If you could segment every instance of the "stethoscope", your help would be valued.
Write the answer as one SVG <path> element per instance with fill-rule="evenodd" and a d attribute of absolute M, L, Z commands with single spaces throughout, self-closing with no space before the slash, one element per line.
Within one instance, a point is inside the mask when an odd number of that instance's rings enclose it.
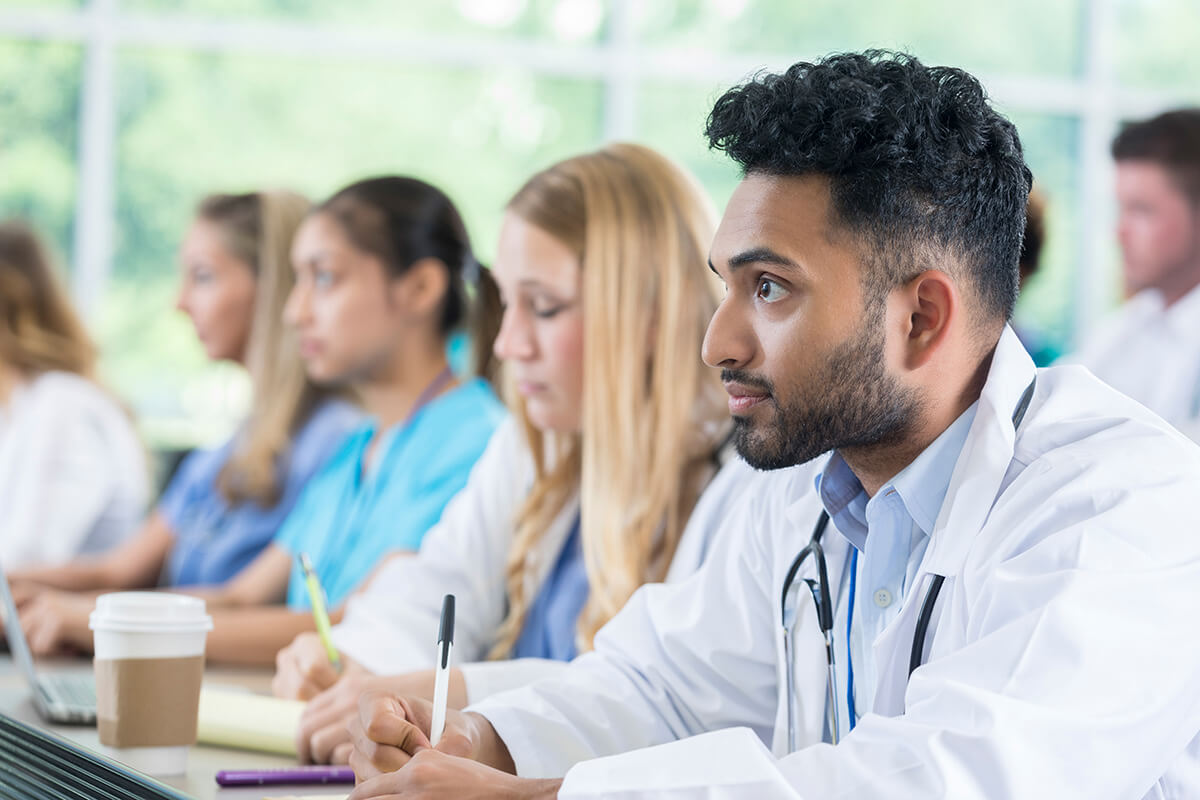
<path fill-rule="evenodd" d="M 827 511 L 821 510 L 809 542 L 796 556 L 786 574 L 781 595 L 781 611 L 786 675 L 787 731 L 789 753 L 797 750 L 795 698 L 794 640 L 796 613 L 792 614 L 791 625 L 788 620 L 788 602 L 799 570 L 810 555 L 816 563 L 816 578 L 802 578 L 801 582 L 807 586 L 811 594 L 819 625 L 825 641 L 827 666 L 827 724 L 832 744 L 840 742 L 840 728 L 837 711 L 837 681 L 833 639 L 834 609 L 825 556 L 821 540 L 830 518 Z M 910 653 L 908 677 L 922 664 L 928 630 L 937 600 L 945 579 L 943 575 L 933 574 L 925 594 L 914 632 Z M 1014 430 L 1019 428 L 1032 399 L 1036 383 L 1036 375 L 1024 392 L 1012 416 Z"/>

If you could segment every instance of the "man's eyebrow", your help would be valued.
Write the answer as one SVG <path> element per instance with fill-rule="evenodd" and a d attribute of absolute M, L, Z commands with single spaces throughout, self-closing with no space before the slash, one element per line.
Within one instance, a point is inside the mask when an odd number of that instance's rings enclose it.
<path fill-rule="evenodd" d="M 730 270 L 736 270 L 744 265 L 756 263 L 761 264 L 769 264 L 802 272 L 800 265 L 791 259 L 766 247 L 756 247 L 737 254 L 731 257 L 728 262 Z"/>

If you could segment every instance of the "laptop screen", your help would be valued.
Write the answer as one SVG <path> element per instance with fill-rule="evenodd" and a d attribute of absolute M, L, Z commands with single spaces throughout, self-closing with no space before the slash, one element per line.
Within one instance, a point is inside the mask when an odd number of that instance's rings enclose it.
<path fill-rule="evenodd" d="M 32 689 L 36 689 L 37 685 L 36 674 L 32 655 L 20 625 L 15 602 L 7 578 L 0 568 L 0 600 L 3 604 L 4 626 L 11 653 Z"/>

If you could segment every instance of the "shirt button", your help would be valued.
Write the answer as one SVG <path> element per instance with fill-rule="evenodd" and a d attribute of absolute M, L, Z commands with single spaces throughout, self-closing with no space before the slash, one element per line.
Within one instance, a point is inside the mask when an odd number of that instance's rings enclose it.
<path fill-rule="evenodd" d="M 881 609 L 889 607 L 893 601 L 893 597 L 891 592 L 885 588 L 881 588 L 874 593 L 873 598 L 876 605 Z"/>

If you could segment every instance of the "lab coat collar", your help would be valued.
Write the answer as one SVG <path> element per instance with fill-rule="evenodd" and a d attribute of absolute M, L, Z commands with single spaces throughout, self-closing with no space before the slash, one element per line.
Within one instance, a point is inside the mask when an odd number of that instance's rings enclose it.
<path fill-rule="evenodd" d="M 1036 367 L 1010 326 L 1006 325 L 995 349 L 987 377 L 979 401 L 977 412 L 951 477 L 949 488 L 937 519 L 923 565 L 923 571 L 950 577 L 960 572 L 976 535 L 990 512 L 1013 458 L 1016 438 L 1012 417 L 1036 373 Z"/>

